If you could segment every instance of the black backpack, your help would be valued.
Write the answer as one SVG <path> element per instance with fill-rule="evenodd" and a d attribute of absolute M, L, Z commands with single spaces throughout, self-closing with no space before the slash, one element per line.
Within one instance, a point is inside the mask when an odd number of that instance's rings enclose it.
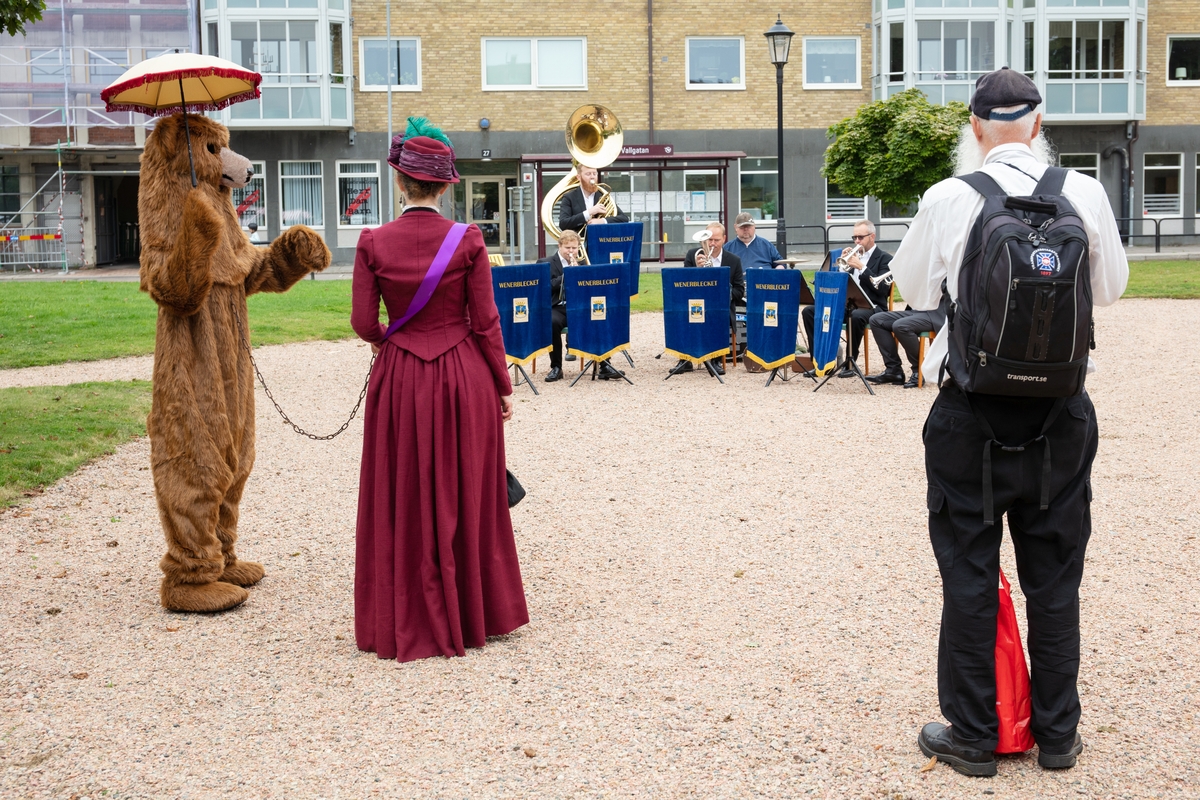
<path fill-rule="evenodd" d="M 989 176 L 981 171 L 958 177 L 985 197 L 984 205 L 970 232 L 958 279 L 958 302 L 949 306 L 949 355 L 943 367 L 962 390 L 986 394 L 1034 397 L 1066 397 L 1082 393 L 1087 370 L 1089 348 L 1094 348 L 1088 236 L 1070 202 L 1061 195 L 1066 169 L 1049 167 L 1030 196 L 1010 196 Z"/>

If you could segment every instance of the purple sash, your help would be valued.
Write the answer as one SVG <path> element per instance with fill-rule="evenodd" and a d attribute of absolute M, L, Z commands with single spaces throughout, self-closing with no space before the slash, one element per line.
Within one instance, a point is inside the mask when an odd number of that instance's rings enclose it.
<path fill-rule="evenodd" d="M 434 259 L 403 316 L 390 324 L 384 336 L 385 340 L 417 314 L 430 300 L 453 255 L 469 227 L 463 223 L 455 223 L 447 234 Z"/>

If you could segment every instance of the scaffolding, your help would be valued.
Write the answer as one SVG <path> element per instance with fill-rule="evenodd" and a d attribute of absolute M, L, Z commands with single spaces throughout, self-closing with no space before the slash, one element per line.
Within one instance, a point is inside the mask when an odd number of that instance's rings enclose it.
<path fill-rule="evenodd" d="M 57 150 L 58 159 L 56 172 L 14 213 L 5 215 L 4 222 L 0 226 L 0 269 L 11 269 L 15 274 L 21 267 L 37 273 L 56 268 L 66 275 L 70 268 L 64 234 L 66 221 L 65 208 L 67 179 L 62 163 L 61 142 Z M 41 201 L 42 209 L 33 207 Z M 83 262 L 82 248 L 79 263 Z"/>

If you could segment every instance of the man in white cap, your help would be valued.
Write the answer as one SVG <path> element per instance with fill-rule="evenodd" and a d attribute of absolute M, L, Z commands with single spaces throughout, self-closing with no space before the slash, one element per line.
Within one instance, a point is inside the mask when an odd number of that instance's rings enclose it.
<path fill-rule="evenodd" d="M 756 234 L 756 222 L 749 213 L 741 212 L 735 218 L 735 229 L 736 237 L 724 245 L 724 250 L 740 258 L 743 269 L 768 268 L 774 268 L 774 262 L 783 259 L 774 244 Z"/>
<path fill-rule="evenodd" d="M 1095 412 L 1086 391 L 1045 396 L 1024 389 L 990 393 L 973 390 L 978 373 L 957 366 L 968 355 L 981 367 L 988 363 L 985 350 L 963 347 L 962 338 L 977 317 L 967 316 L 976 300 L 959 292 L 960 280 L 984 288 L 990 301 L 995 288 L 980 259 L 996 253 L 966 253 L 969 235 L 981 236 L 981 249 L 1000 240 L 972 232 L 982 209 L 1037 194 L 1056 200 L 1044 229 L 1061 217 L 1086 235 L 1077 263 L 1085 266 L 1077 275 L 1089 280 L 1093 306 L 1112 305 L 1125 289 L 1129 269 L 1106 191 L 1099 181 L 1076 172 L 1047 174 L 1050 151 L 1041 135 L 1041 97 L 1034 83 L 1021 73 L 1004 67 L 979 78 L 971 103 L 971 118 L 959 144 L 957 175 L 930 188 L 890 267 L 905 300 L 915 309 L 936 310 L 946 290 L 955 307 L 922 364 L 926 381 L 937 381 L 945 363 L 949 369 L 924 426 L 929 536 L 942 578 L 943 600 L 938 658 L 938 686 L 941 711 L 951 725 L 931 721 L 919 732 L 919 749 L 969 776 L 995 776 L 998 741 L 995 665 L 1000 548 L 1006 514 L 1026 603 L 1032 696 L 1030 730 L 1039 747 L 1038 763 L 1047 770 L 1072 768 L 1083 746 L 1078 730 L 1081 709 L 1077 686 L 1080 658 L 1079 590 L 1090 532 L 1091 468 L 1099 440 Z M 1032 361 L 1005 362 L 993 355 L 992 373 L 1002 380 Z M 1055 270 L 1063 268 L 1055 252 L 1044 248 L 1033 255 L 1044 254 Z M 974 186 L 994 184 L 1002 193 L 986 198 Z M 1022 318 L 1016 332 L 1040 330 Z M 1059 201 L 1068 202 L 1075 215 L 1059 214 Z M 1017 200 L 1014 208 L 1048 205 Z M 1038 186 L 1062 187 L 1042 194 Z M 1065 300 L 1062 317 L 1071 313 Z"/>

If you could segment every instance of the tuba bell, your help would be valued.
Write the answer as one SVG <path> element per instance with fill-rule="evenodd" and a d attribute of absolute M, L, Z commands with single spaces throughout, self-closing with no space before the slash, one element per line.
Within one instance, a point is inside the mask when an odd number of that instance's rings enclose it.
<path fill-rule="evenodd" d="M 620 154 L 623 143 L 623 129 L 616 115 L 603 105 L 589 104 L 577 109 L 568 120 L 565 131 L 566 144 L 574 166 L 544 197 L 540 208 L 541 222 L 548 235 L 557 242 L 562 233 L 554 218 L 554 209 L 564 195 L 580 185 L 578 170 L 580 166 L 601 169 L 613 163 Z M 599 183 L 600 201 L 609 217 L 617 215 L 617 206 L 608 186 Z M 588 263 L 586 250 L 581 240 L 580 263 Z"/>

